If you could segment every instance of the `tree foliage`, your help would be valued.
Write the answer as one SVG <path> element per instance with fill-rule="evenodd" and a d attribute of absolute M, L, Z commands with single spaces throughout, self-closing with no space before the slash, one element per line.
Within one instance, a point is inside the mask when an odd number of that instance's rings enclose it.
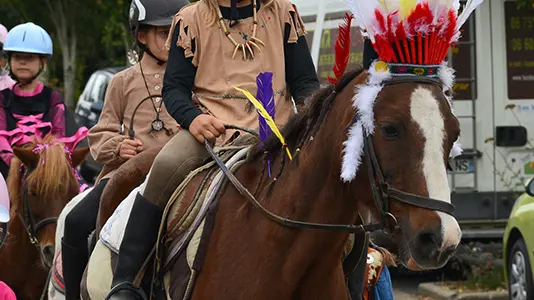
<path fill-rule="evenodd" d="M 92 72 L 99 68 L 121 65 L 125 65 L 125 53 L 131 42 L 129 32 L 127 28 L 129 1 L 125 0 L 0 0 L 0 10 L 3 16 L 1 22 L 9 29 L 18 24 L 31 21 L 43 27 L 52 37 L 54 44 L 54 55 L 49 63 L 48 74 L 48 83 L 63 92 L 68 106 L 72 108 L 86 81 Z"/>

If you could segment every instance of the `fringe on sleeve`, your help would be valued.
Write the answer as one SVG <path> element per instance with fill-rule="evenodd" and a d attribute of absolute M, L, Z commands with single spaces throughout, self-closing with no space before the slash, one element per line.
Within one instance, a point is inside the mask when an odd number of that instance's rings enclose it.
<path fill-rule="evenodd" d="M 170 52 L 172 40 L 177 25 L 179 25 L 179 32 L 177 41 L 176 46 L 183 48 L 185 56 L 187 58 L 193 57 L 192 62 L 195 67 L 199 66 L 198 65 L 198 51 L 199 53 L 198 45 L 192 45 L 195 39 L 198 35 L 197 24 L 195 24 L 194 9 L 194 4 L 190 4 L 188 8 L 184 7 L 174 18 L 167 41 L 166 40 L 165 46 L 166 50 Z M 193 46 L 196 49 L 193 53 Z"/>
<path fill-rule="evenodd" d="M 296 6 L 292 3 L 288 3 L 286 11 L 284 14 L 284 23 L 289 24 L 291 28 L 289 37 L 288 42 L 291 43 L 296 43 L 300 37 L 306 34 L 304 23 L 299 14 Z"/>

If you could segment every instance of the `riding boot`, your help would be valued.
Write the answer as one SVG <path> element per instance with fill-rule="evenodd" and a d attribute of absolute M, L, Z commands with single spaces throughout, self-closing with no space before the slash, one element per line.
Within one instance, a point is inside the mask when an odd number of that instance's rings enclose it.
<path fill-rule="evenodd" d="M 84 247 L 81 248 L 69 246 L 62 238 L 62 246 L 61 250 L 62 256 L 62 265 L 63 277 L 65 284 L 65 300 L 76 300 L 80 299 L 80 287 L 83 275 L 88 259 L 88 250 Z"/>
<path fill-rule="evenodd" d="M 141 289 L 137 289 L 133 286 L 133 282 L 145 261 L 150 254 L 156 242 L 163 212 L 161 208 L 153 204 L 138 193 L 135 199 L 125 231 L 123 240 L 119 250 L 118 261 L 115 271 L 112 283 L 112 288 L 106 298 L 112 300 L 126 300 L 146 299 L 147 297 Z"/>

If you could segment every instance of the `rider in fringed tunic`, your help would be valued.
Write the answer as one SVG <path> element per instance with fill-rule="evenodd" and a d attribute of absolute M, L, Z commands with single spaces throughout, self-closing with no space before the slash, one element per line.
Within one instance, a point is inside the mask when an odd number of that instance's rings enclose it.
<path fill-rule="evenodd" d="M 208 155 L 201 142 L 218 137 L 217 144 L 225 144 L 234 139 L 238 133 L 232 130 L 224 130 L 224 123 L 254 129 L 258 127 L 257 113 L 245 97 L 235 90 L 234 85 L 256 94 L 256 78 L 260 72 L 272 72 L 276 111 L 275 120 L 278 125 L 283 126 L 297 107 L 303 103 L 304 99 L 319 88 L 319 83 L 305 36 L 305 28 L 295 6 L 287 0 L 241 1 L 238 8 L 236 0 L 202 0 L 185 7 L 176 15 L 168 42 L 170 53 L 164 81 L 163 96 L 167 109 L 183 128 L 159 153 L 148 176 L 146 188 L 136 197 L 122 242 L 109 299 L 139 299 L 138 295 L 133 290 L 132 282 L 142 264 L 154 246 L 164 208 L 175 189 L 190 171 L 199 166 Z M 202 109 L 196 108 L 191 99 L 191 92 L 198 96 Z"/>

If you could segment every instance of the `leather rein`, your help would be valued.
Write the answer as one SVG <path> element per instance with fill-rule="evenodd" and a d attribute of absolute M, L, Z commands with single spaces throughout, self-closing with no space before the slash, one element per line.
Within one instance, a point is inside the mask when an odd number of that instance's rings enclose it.
<path fill-rule="evenodd" d="M 17 214 L 26 231 L 28 234 L 30 242 L 37 247 L 39 243 L 37 236 L 38 232 L 46 226 L 50 224 L 57 223 L 58 217 L 51 217 L 45 218 L 37 222 L 35 222 L 31 212 L 31 208 L 28 197 L 29 192 L 26 183 L 23 183 L 22 189 L 21 208 L 17 210 Z M 0 247 L 4 244 L 5 238 L 0 242 Z M 31 171 L 26 171 L 24 177 L 30 172 Z"/>
<path fill-rule="evenodd" d="M 213 150 L 213 144 L 207 140 L 204 145 L 210 155 L 221 169 L 223 173 L 240 193 L 255 207 L 275 222 L 285 227 L 305 229 L 318 229 L 336 231 L 346 231 L 351 233 L 362 232 L 370 232 L 381 230 L 389 234 L 399 227 L 397 221 L 394 215 L 389 212 L 389 200 L 393 199 L 397 201 L 417 207 L 446 213 L 452 216 L 454 215 L 454 206 L 450 203 L 426 197 L 408 193 L 391 187 L 384 177 L 373 146 L 372 135 L 368 135 L 364 141 L 364 153 L 365 161 L 367 166 L 369 179 L 375 205 L 381 217 L 381 221 L 376 223 L 371 223 L 366 225 L 338 224 L 325 224 L 299 221 L 282 217 L 266 209 L 235 176 L 226 166 Z M 404 77 L 395 77 L 382 83 L 385 85 L 390 85 L 406 83 L 420 83 L 437 85 L 441 85 L 440 79 L 420 76 L 406 76 Z M 257 135 L 257 133 L 246 129 L 247 132 Z M 235 126 L 227 125 L 226 128 L 235 128 Z M 354 122 L 358 119 L 355 117 Z"/>

